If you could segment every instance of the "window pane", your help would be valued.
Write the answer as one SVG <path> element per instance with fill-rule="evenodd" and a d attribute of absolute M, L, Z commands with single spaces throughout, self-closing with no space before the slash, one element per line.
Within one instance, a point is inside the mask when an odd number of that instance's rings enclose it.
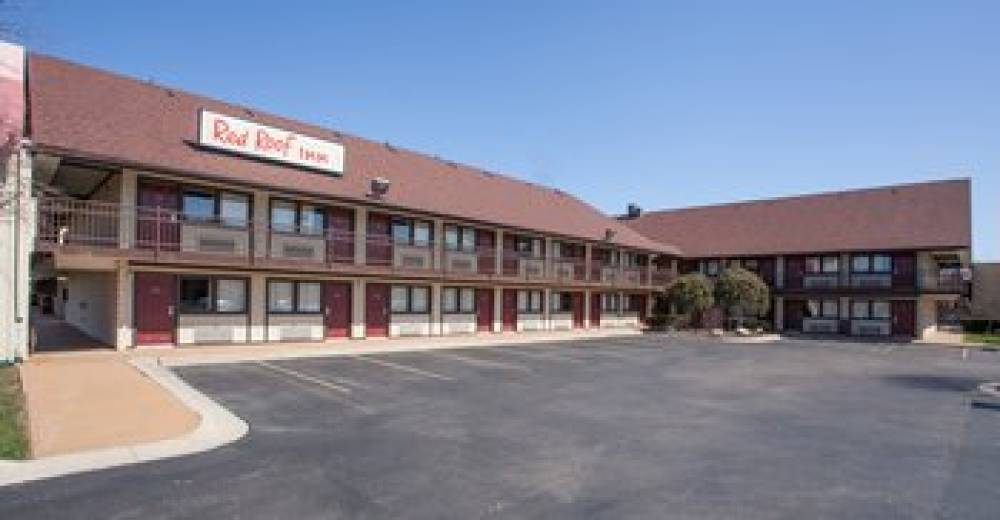
<path fill-rule="evenodd" d="M 526 291 L 518 291 L 517 295 L 518 299 L 518 310 L 523 312 L 528 310 L 528 296 Z"/>
<path fill-rule="evenodd" d="M 869 308 L 868 301 L 853 301 L 852 304 L 852 317 L 859 319 L 865 319 L 869 318 Z"/>
<path fill-rule="evenodd" d="M 408 312 L 408 291 L 406 286 L 393 286 L 391 290 L 391 308 L 392 312 Z"/>
<path fill-rule="evenodd" d="M 757 271 L 759 266 L 758 260 L 754 259 L 748 259 L 743 262 L 744 268 L 750 271 Z"/>
<path fill-rule="evenodd" d="M 292 312 L 294 309 L 293 294 L 293 282 L 273 281 L 268 284 L 268 307 L 270 312 Z"/>
<path fill-rule="evenodd" d="M 271 212 L 271 226 L 273 231 L 290 233 L 295 231 L 296 223 L 296 206 L 292 203 L 284 201 L 272 201 Z"/>
<path fill-rule="evenodd" d="M 216 282 L 216 312 L 239 313 L 246 312 L 246 280 L 229 280 L 221 279 Z"/>
<path fill-rule="evenodd" d="M 429 244 L 431 240 L 430 224 L 426 222 L 416 222 L 414 225 L 414 245 L 425 246 Z"/>
<path fill-rule="evenodd" d="M 298 285 L 298 305 L 297 310 L 300 312 L 317 313 L 321 312 L 321 284 L 318 282 L 300 282 Z"/>
<path fill-rule="evenodd" d="M 182 210 L 185 218 L 189 220 L 210 220 L 214 219 L 215 213 L 215 199 L 213 195 L 208 193 L 188 191 L 183 194 L 182 205 Z"/>
<path fill-rule="evenodd" d="M 324 213 L 323 209 L 312 205 L 303 205 L 301 208 L 300 223 L 300 234 L 319 235 L 323 233 L 325 221 Z"/>
<path fill-rule="evenodd" d="M 877 272 L 887 273 L 892 271 L 892 260 L 891 256 L 887 255 L 875 255 L 873 259 L 873 270 Z"/>
<path fill-rule="evenodd" d="M 458 290 L 455 288 L 444 288 L 442 295 L 442 308 L 443 312 L 457 312 L 458 308 Z"/>
<path fill-rule="evenodd" d="M 839 271 L 839 257 L 833 256 L 823 257 L 823 273 L 834 273 Z"/>
<path fill-rule="evenodd" d="M 448 250 L 454 251 L 459 249 L 459 231 L 457 227 L 453 226 L 446 226 L 445 231 L 445 245 Z"/>
<path fill-rule="evenodd" d="M 821 306 L 819 300 L 808 300 L 806 307 L 806 317 L 812 318 L 816 318 L 821 316 Z"/>
<path fill-rule="evenodd" d="M 854 256 L 852 260 L 852 270 L 855 272 L 865 272 L 869 271 L 871 266 L 870 257 L 866 255 L 860 256 Z"/>
<path fill-rule="evenodd" d="M 181 278 L 180 283 L 180 295 L 179 308 L 180 312 L 188 312 L 192 313 L 207 312 L 211 311 L 211 306 L 209 282 L 209 278 Z"/>
<path fill-rule="evenodd" d="M 872 318 L 881 319 L 889 319 L 891 315 L 890 303 L 886 301 L 876 301 L 872 303 Z"/>
<path fill-rule="evenodd" d="M 839 315 L 839 304 L 837 300 L 824 300 L 823 305 L 823 313 L 824 317 L 831 318 L 837 318 Z"/>
<path fill-rule="evenodd" d="M 805 263 L 805 271 L 808 273 L 817 273 L 821 272 L 821 261 L 819 257 L 807 257 Z"/>
<path fill-rule="evenodd" d="M 246 195 L 231 193 L 225 193 L 221 195 L 220 206 L 220 214 L 221 220 L 224 225 L 241 227 L 247 224 L 249 217 L 249 200 Z"/>
<path fill-rule="evenodd" d="M 461 249 L 466 252 L 474 252 L 476 249 L 476 230 L 471 228 L 463 228 L 461 232 Z"/>
<path fill-rule="evenodd" d="M 429 291 L 427 287 L 411 287 L 411 308 L 412 312 L 421 313 L 428 312 L 429 306 Z"/>
<path fill-rule="evenodd" d="M 464 288 L 461 290 L 460 303 L 460 310 L 464 313 L 471 313 L 475 312 L 475 291 L 471 288 Z"/>
<path fill-rule="evenodd" d="M 392 224 L 392 237 L 394 243 L 403 244 L 410 244 L 410 233 L 411 225 L 410 221 L 402 219 L 393 219 Z"/>
<path fill-rule="evenodd" d="M 542 307 L 542 293 L 538 291 L 530 291 L 530 307 L 531 311 L 536 312 L 541 311 Z"/>

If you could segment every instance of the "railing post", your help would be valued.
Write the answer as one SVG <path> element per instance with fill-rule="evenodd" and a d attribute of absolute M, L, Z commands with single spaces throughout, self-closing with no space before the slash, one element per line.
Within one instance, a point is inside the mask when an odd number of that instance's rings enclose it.
<path fill-rule="evenodd" d="M 154 237 L 155 244 L 154 249 L 154 258 L 158 258 L 160 253 L 161 231 L 162 226 L 161 219 L 161 207 L 156 205 L 155 218 L 155 225 L 156 231 Z"/>

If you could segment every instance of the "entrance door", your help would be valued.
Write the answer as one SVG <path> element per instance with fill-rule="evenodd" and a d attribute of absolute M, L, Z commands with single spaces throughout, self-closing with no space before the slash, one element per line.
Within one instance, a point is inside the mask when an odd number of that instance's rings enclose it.
<path fill-rule="evenodd" d="M 592 293 L 590 305 L 590 326 L 593 328 L 598 328 L 601 323 L 601 293 Z"/>
<path fill-rule="evenodd" d="M 351 286 L 349 282 L 342 282 L 326 281 L 323 288 L 325 338 L 341 338 L 349 336 L 351 316 Z"/>
<path fill-rule="evenodd" d="M 573 322 L 573 328 L 583 328 L 584 324 L 584 309 L 583 294 L 578 292 L 571 293 L 571 299 Z"/>
<path fill-rule="evenodd" d="M 892 325 L 892 335 L 913 337 L 915 333 L 915 302 L 912 300 L 893 300 L 891 303 Z"/>
<path fill-rule="evenodd" d="M 910 288 L 914 287 L 916 282 L 915 263 L 915 258 L 913 253 L 907 253 L 894 255 L 892 261 L 892 288 Z"/>
<path fill-rule="evenodd" d="M 173 274 L 140 272 L 135 274 L 134 280 L 136 344 L 144 345 L 175 344 L 176 284 L 176 278 Z"/>
<path fill-rule="evenodd" d="M 493 289 L 476 289 L 476 302 L 477 324 L 477 330 L 481 332 L 488 332 L 492 330 L 494 312 Z"/>
<path fill-rule="evenodd" d="M 636 306 L 638 306 L 638 314 L 640 325 L 645 325 L 648 315 L 647 295 L 632 295 L 631 298 L 633 298 Z"/>
<path fill-rule="evenodd" d="M 366 247 L 368 263 L 374 265 L 391 265 L 393 256 L 393 245 L 391 239 L 391 217 L 388 215 L 373 213 L 369 213 L 367 225 L 367 242 Z"/>
<path fill-rule="evenodd" d="M 368 284 L 366 287 L 366 308 L 365 312 L 366 320 L 366 337 L 384 337 L 388 336 L 389 322 L 389 304 L 390 286 L 386 284 Z"/>
<path fill-rule="evenodd" d="M 180 234 L 180 225 L 176 218 L 177 212 L 180 208 L 180 198 L 178 189 L 173 185 L 141 183 L 139 187 L 136 232 L 136 246 L 140 248 L 170 250 L 179 250 Z"/>
<path fill-rule="evenodd" d="M 517 290 L 513 289 L 503 289 L 503 329 L 506 331 L 516 331 L 517 315 Z"/>

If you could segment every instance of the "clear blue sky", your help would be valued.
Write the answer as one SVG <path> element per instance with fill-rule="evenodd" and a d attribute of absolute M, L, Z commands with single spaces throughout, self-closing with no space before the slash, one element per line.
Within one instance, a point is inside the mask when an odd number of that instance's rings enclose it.
<path fill-rule="evenodd" d="M 963 176 L 974 178 L 974 255 L 981 260 L 999 260 L 1000 136 L 1000 1 L 690 2 L 446 2 L 49 2 L 18 0 L 0 14 L 14 23 L 19 40 L 36 50 L 252 106 L 567 189 L 609 212 L 620 212 L 630 200 L 650 209 Z"/>

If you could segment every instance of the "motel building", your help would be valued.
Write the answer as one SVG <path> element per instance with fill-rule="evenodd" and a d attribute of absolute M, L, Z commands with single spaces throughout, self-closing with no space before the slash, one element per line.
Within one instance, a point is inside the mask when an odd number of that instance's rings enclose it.
<path fill-rule="evenodd" d="M 699 271 L 712 278 L 730 264 L 758 271 L 775 293 L 771 318 L 778 330 L 794 333 L 926 337 L 954 325 L 950 317 L 967 297 L 970 239 L 969 182 L 960 180 L 731 205 L 609 216 L 566 192 L 365 139 L 4 45 L 0 47 L 4 172 L 0 230 L 0 345 L 7 360 L 80 339 L 117 349 L 193 345 L 336 341 L 407 336 L 487 335 L 582 329 L 641 328 L 657 294 L 679 273 Z"/>

